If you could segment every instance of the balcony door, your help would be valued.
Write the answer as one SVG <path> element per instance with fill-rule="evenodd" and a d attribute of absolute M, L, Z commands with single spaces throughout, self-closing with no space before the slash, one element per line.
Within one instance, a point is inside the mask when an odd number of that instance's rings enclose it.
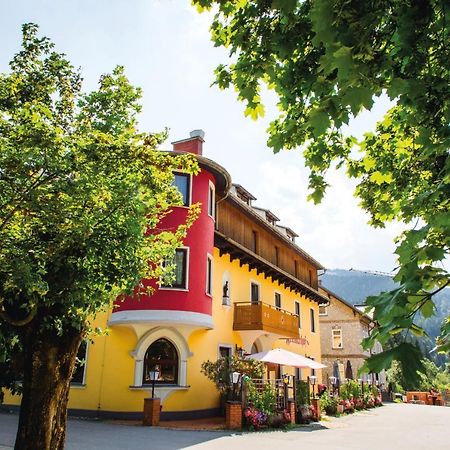
<path fill-rule="evenodd" d="M 258 304 L 260 300 L 260 286 L 256 283 L 251 282 L 251 303 L 254 304 Z"/>

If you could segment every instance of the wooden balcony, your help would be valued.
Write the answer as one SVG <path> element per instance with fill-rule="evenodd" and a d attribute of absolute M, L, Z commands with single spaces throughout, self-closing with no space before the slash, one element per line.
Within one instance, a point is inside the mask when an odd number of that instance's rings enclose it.
<path fill-rule="evenodd" d="M 281 309 L 278 309 L 271 305 L 261 302 L 254 303 L 246 302 L 238 302 L 234 304 L 234 312 L 233 329 L 238 331 L 247 330 L 260 330 L 277 334 L 284 337 L 299 338 L 299 320 L 297 315 Z"/>

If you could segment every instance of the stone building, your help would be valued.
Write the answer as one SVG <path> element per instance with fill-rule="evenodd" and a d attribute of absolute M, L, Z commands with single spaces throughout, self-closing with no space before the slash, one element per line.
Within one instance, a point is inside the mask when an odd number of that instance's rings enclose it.
<path fill-rule="evenodd" d="M 371 355 L 382 351 L 381 345 L 377 343 L 374 348 L 369 351 L 363 349 L 361 343 L 362 339 L 368 336 L 375 325 L 371 317 L 364 312 L 364 307 L 354 306 L 331 291 L 320 285 L 319 292 L 328 298 L 328 305 L 319 305 L 319 317 L 321 336 L 322 363 L 328 366 L 322 371 L 323 381 L 326 384 L 330 376 L 336 376 L 342 381 L 347 378 L 359 379 L 358 371 L 363 364 L 365 359 Z M 362 375 L 361 379 L 377 382 L 381 386 L 385 381 L 385 373 Z"/>

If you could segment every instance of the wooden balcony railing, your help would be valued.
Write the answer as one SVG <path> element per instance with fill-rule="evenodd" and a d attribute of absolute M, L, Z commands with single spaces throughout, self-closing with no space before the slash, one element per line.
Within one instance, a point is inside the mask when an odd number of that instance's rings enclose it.
<path fill-rule="evenodd" d="M 234 304 L 234 311 L 233 330 L 261 330 L 277 334 L 281 336 L 295 338 L 299 338 L 299 320 L 297 315 L 281 309 L 278 309 L 271 305 L 261 302 L 254 303 L 246 302 L 238 302 Z"/>

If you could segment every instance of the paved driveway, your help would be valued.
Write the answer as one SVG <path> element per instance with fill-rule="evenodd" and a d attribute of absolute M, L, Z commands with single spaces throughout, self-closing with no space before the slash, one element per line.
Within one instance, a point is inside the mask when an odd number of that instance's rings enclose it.
<path fill-rule="evenodd" d="M 185 431 L 124 425 L 78 420 L 69 420 L 66 450 L 146 450 L 199 449 L 268 450 L 310 449 L 317 450 L 325 449 L 386 450 L 418 449 L 450 450 L 450 408 L 401 404 L 390 404 L 384 407 L 322 422 L 321 425 L 288 431 L 280 431 L 257 433 L 237 433 L 206 431 Z M 0 413 L 0 450 L 8 449 L 13 446 L 17 416 Z"/>

